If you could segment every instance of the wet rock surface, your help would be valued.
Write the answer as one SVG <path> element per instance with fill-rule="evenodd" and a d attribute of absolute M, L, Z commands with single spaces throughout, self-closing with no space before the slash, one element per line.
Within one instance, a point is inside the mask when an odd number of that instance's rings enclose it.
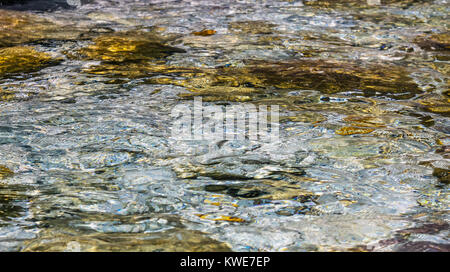
<path fill-rule="evenodd" d="M 57 4 L 51 7 L 33 8 L 35 0 L 16 6 L 4 0 L 0 9 L 0 251 L 397 251 L 448 251 L 448 184 L 450 132 L 449 117 L 448 1 L 387 0 L 383 1 L 171 1 L 93 0 L 74 5 Z M 200 96 L 205 106 L 216 106 L 224 110 L 231 105 L 279 106 L 280 140 L 271 142 L 246 139 L 188 140 L 172 138 L 171 131 L 177 119 L 170 113 L 179 104 L 191 105 Z"/>
<path fill-rule="evenodd" d="M 25 47 L 17 46 L 15 47 L 11 47 L 0 49 L 0 76 L 4 77 L 22 73 L 29 73 L 37 71 L 48 66 L 57 64 L 57 60 L 53 59 L 50 55 L 42 52 L 39 52 L 30 47 Z"/>

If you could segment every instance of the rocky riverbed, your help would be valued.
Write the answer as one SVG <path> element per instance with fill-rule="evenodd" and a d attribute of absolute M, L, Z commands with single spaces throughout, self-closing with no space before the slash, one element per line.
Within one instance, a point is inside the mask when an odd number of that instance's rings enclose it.
<path fill-rule="evenodd" d="M 449 4 L 447 0 L 395 0 L 367 1 L 345 0 L 261 1 L 253 0 L 137 1 L 129 0 L 31 1 L 1 1 L 0 12 L 0 251 L 390 251 L 449 251 L 449 200 L 450 100 L 449 85 L 450 35 L 448 31 Z M 279 140 L 267 142 L 249 139 L 221 140 L 194 140 L 174 139 L 171 134 L 176 118 L 170 113 L 179 104 L 191 105 L 194 99 L 202 98 L 203 106 L 262 105 L 279 108 Z"/>

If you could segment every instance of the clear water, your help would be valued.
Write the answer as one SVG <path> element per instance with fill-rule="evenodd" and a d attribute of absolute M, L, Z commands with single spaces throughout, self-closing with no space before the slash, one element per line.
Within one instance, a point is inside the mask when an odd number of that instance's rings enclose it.
<path fill-rule="evenodd" d="M 92 0 L 50 11 L 22 11 L 4 16 L 19 16 L 30 13 L 59 26 L 55 29 L 36 21 L 17 36 L 24 39 L 13 42 L 11 35 L 0 35 L 0 40 L 12 46 L 26 45 L 60 59 L 58 63 L 33 72 L 26 72 L 0 77 L 0 87 L 7 96 L 0 97 L 0 164 L 14 172 L 0 177 L 0 251 L 126 250 L 163 251 L 232 251 L 448 250 L 448 212 L 449 206 L 448 181 L 450 132 L 448 87 L 449 73 L 448 46 L 439 50 L 421 45 L 418 38 L 447 32 L 449 7 L 448 1 L 381 1 L 381 5 L 370 6 L 347 1 L 318 1 L 175 1 Z M 333 68 L 351 62 L 350 74 L 356 74 L 360 67 L 369 73 L 378 69 L 389 75 L 401 68 L 418 90 L 367 93 L 353 89 L 335 91 L 307 86 L 281 86 L 296 79 L 297 75 L 282 77 L 277 83 L 249 84 L 237 91 L 227 82 L 218 87 L 205 84 L 193 91 L 193 69 L 214 73 L 223 66 L 236 70 L 282 63 L 296 63 L 310 60 L 312 69 L 323 69 L 317 63 L 333 63 Z M 280 141 L 269 143 L 254 141 L 179 141 L 171 139 L 172 108 L 201 94 L 206 104 L 222 105 L 246 102 L 281 105 Z M 187 68 L 188 73 L 160 71 L 134 74 L 146 64 L 135 70 L 127 62 L 109 63 L 114 69 L 104 72 L 108 63 L 103 59 L 72 56 L 95 43 L 95 38 L 128 31 L 155 32 L 165 44 L 185 50 L 156 60 L 159 66 Z M 344 127 L 370 128 L 370 132 L 346 134 L 338 131 Z M 205 29 L 216 30 L 213 36 L 200 36 L 192 34 Z M 175 84 L 175 80 L 188 80 L 183 84 Z M 264 78 L 259 73 L 252 80 Z"/>

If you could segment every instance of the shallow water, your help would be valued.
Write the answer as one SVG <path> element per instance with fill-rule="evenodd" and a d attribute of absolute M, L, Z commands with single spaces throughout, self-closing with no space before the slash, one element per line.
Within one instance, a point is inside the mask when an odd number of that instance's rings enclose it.
<path fill-rule="evenodd" d="M 447 1 L 381 1 L 381 5 L 369 5 L 352 0 L 318 1 L 133 1 L 129 0 L 111 1 L 91 0 L 75 6 L 58 4 L 49 11 L 36 10 L 33 5 L 6 7 L 0 10 L 0 154 L 0 251 L 118 251 L 122 250 L 147 251 L 448 251 L 449 167 L 449 43 L 448 24 L 449 6 Z M 273 142 L 243 140 L 215 141 L 186 141 L 171 138 L 172 109 L 181 103 L 191 103 L 193 97 L 202 97 L 205 105 L 231 105 L 243 103 L 280 106 L 280 140 Z"/>

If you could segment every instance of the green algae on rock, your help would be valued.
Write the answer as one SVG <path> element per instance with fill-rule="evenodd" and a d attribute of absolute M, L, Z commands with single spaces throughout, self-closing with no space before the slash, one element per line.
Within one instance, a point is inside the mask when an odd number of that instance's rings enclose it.
<path fill-rule="evenodd" d="M 11 47 L 0 49 L 0 77 L 5 76 L 12 75 L 20 73 L 28 73 L 37 71 L 48 66 L 56 64 L 59 60 L 53 59 L 48 53 L 36 51 L 33 47 L 23 46 L 17 46 L 15 47 Z"/>

